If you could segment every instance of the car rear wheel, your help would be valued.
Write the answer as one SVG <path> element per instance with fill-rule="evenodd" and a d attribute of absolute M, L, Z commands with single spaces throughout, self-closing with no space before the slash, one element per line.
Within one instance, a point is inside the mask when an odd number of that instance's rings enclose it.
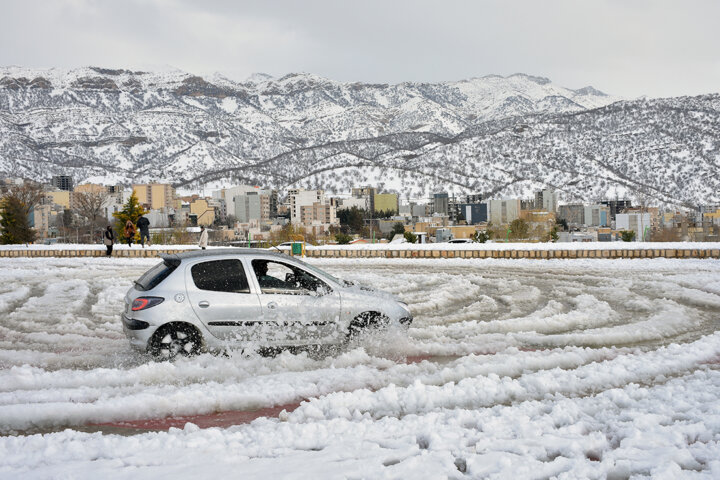
<path fill-rule="evenodd" d="M 179 356 L 186 357 L 196 355 L 202 350 L 202 338 L 200 333 L 193 326 L 184 324 L 169 324 L 160 328 L 153 336 L 150 343 L 149 351 L 156 359 L 167 360 L 171 360 Z"/>

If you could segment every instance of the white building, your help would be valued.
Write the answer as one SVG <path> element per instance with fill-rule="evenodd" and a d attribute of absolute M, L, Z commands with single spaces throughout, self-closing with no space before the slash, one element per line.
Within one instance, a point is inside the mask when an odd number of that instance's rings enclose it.
<path fill-rule="evenodd" d="M 649 238 L 651 227 L 651 217 L 650 213 L 625 213 L 616 215 L 616 230 L 631 230 L 635 232 L 635 241 L 647 241 Z"/>
<path fill-rule="evenodd" d="M 521 207 L 521 203 L 520 199 L 501 199 L 499 200 L 490 200 L 487 202 L 489 211 L 488 215 L 489 221 L 496 225 L 509 224 L 514 220 L 519 218 Z"/>
<path fill-rule="evenodd" d="M 349 197 L 351 198 L 338 199 L 337 211 L 338 210 L 350 209 L 354 207 L 363 210 L 369 210 L 369 201 L 368 197 Z"/>
<path fill-rule="evenodd" d="M 541 191 L 536 192 L 535 197 L 535 208 L 544 210 L 550 212 L 557 212 L 558 204 L 558 194 L 555 190 L 551 189 L 546 189 Z"/>
<path fill-rule="evenodd" d="M 584 207 L 584 226 L 601 226 L 606 227 L 610 225 L 610 210 L 608 206 L 602 205 L 590 205 Z"/>
<path fill-rule="evenodd" d="M 234 201 L 235 197 L 243 195 L 247 193 L 260 190 L 259 187 L 245 185 L 233 186 L 235 187 L 224 188 L 213 192 L 212 197 L 219 200 L 221 199 L 225 201 L 225 206 L 226 212 L 234 215 L 236 209 Z"/>
<path fill-rule="evenodd" d="M 290 219 L 292 223 L 301 223 L 302 215 L 301 207 L 305 206 L 311 207 L 316 203 L 325 204 L 326 200 L 325 195 L 323 190 L 314 190 L 292 189 L 288 191 L 290 215 Z"/>
<path fill-rule="evenodd" d="M 235 206 L 234 214 L 238 222 L 243 223 L 247 223 L 253 220 L 260 222 L 268 222 L 270 219 L 270 204 L 271 192 L 264 190 L 255 190 L 234 197 L 233 202 Z"/>

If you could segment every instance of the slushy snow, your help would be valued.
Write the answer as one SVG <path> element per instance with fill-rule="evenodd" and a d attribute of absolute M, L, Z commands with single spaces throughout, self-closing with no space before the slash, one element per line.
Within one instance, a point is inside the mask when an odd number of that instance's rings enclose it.
<path fill-rule="evenodd" d="M 204 478 L 212 476 L 250 478 L 720 478 L 720 260 L 489 260 L 315 259 L 310 262 L 339 277 L 384 289 L 409 304 L 416 319 L 407 334 L 397 331 L 327 356 L 283 353 L 272 358 L 239 351 L 159 363 L 131 350 L 118 321 L 124 294 L 136 278 L 157 261 L 153 259 L 55 258 L 2 259 L 0 273 L 0 454 L 0 478 Z M 92 424 L 262 408 L 298 402 L 298 409 L 233 427 L 201 429 L 189 422 L 184 428 L 126 436 L 106 433 Z"/>

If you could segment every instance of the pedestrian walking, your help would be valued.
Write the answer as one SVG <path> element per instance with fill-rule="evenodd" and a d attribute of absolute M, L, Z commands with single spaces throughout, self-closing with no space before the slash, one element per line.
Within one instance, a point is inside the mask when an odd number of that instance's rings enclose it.
<path fill-rule="evenodd" d="M 198 245 L 204 250 L 207 246 L 208 242 L 208 233 L 204 226 L 201 226 L 200 236 Z"/>
<path fill-rule="evenodd" d="M 131 220 L 127 220 L 126 225 L 125 223 L 124 234 L 125 238 L 129 247 L 131 247 L 135 234 L 135 227 L 132 222 Z"/>
<path fill-rule="evenodd" d="M 111 226 L 109 224 L 103 234 L 103 242 L 107 249 L 106 256 L 109 257 L 113 254 L 112 253 L 115 237 Z"/>
<path fill-rule="evenodd" d="M 149 247 L 151 244 L 149 230 L 150 224 L 149 220 L 145 217 L 141 215 L 138 219 L 136 225 L 139 230 L 140 234 L 140 241 L 143 249 L 145 245 L 145 241 L 146 239 Z"/>

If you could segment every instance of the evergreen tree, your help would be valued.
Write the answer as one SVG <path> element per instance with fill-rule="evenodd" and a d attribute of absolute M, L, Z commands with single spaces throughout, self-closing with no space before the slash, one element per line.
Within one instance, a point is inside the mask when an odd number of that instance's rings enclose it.
<path fill-rule="evenodd" d="M 34 241 L 37 235 L 34 229 L 31 229 L 26 206 L 15 196 L 9 195 L 0 199 L 0 244 L 10 244 L 29 243 Z"/>
<path fill-rule="evenodd" d="M 133 191 L 121 211 L 113 213 L 113 215 L 116 219 L 115 230 L 118 238 L 123 236 L 123 234 L 126 222 L 129 220 L 135 225 L 136 225 L 138 218 L 142 215 L 146 214 L 147 212 L 139 203 L 138 199 L 134 191 Z M 136 236 L 138 236 L 138 232 L 136 230 Z"/>

